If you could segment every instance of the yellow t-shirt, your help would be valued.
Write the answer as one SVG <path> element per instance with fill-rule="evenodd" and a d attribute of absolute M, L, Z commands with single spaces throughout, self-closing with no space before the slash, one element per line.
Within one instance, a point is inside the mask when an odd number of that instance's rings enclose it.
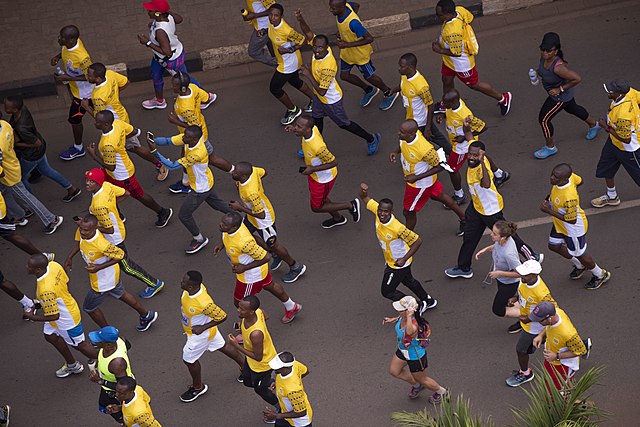
<path fill-rule="evenodd" d="M 247 10 L 252 13 L 260 13 L 266 11 L 277 1 L 273 0 L 246 0 Z M 267 29 L 269 26 L 269 21 L 268 16 L 264 16 L 250 21 L 253 25 L 256 30 Z"/>
<path fill-rule="evenodd" d="M 575 224 L 569 223 L 552 216 L 554 228 L 557 232 L 572 237 L 579 237 L 586 234 L 588 227 L 588 223 L 586 215 L 584 211 L 580 206 L 580 200 L 577 187 L 582 182 L 582 178 L 576 174 L 572 173 L 567 184 L 561 187 L 556 185 L 552 187 L 549 200 L 553 210 L 558 213 L 564 215 L 566 221 L 571 221 L 576 220 Z"/>
<path fill-rule="evenodd" d="M 21 181 L 21 171 L 20 164 L 15 152 L 14 145 L 14 131 L 10 124 L 4 120 L 0 120 L 0 166 L 4 171 L 4 176 L 0 180 L 0 184 L 7 186 L 13 186 L 17 184 Z"/>
<path fill-rule="evenodd" d="M 563 310 L 557 307 L 556 312 L 559 316 L 559 321 L 553 325 L 546 326 L 546 334 L 545 349 L 555 353 L 570 351 L 576 355 L 576 357 L 555 360 L 549 363 L 556 365 L 563 365 L 575 370 L 579 370 L 580 356 L 586 353 L 587 350 L 583 342 L 576 329 L 567 315 Z"/>
<path fill-rule="evenodd" d="M 308 139 L 302 137 L 302 150 L 304 154 L 304 161 L 307 166 L 317 166 L 333 162 L 335 159 L 334 155 L 328 149 L 318 128 L 314 125 L 312 132 L 312 136 Z M 337 175 L 337 167 L 331 167 L 333 168 L 312 173 L 310 177 L 318 183 L 327 183 L 333 180 Z"/>
<path fill-rule="evenodd" d="M 258 260 L 264 259 L 267 254 L 266 250 L 259 246 L 253 236 L 245 225 L 241 224 L 239 228 L 233 233 L 223 233 L 223 242 L 227 255 L 232 263 L 246 265 Z M 268 262 L 260 266 L 252 268 L 242 273 L 236 274 L 237 280 L 243 283 L 248 284 L 256 283 L 265 279 L 269 272 Z"/>
<path fill-rule="evenodd" d="M 552 301 L 557 308 L 557 304 L 551 295 L 549 290 L 546 284 L 540 276 L 539 276 L 537 281 L 532 285 L 528 285 L 520 280 L 518 287 L 517 294 L 520 307 L 520 316 L 528 316 L 532 312 L 536 305 L 543 301 Z M 526 323 L 520 322 L 523 330 L 531 334 L 538 334 L 545 328 L 539 322 L 532 322 Z"/>
<path fill-rule="evenodd" d="M 141 386 L 137 385 L 135 390 L 133 399 L 127 403 L 122 403 L 122 411 L 124 423 L 128 427 L 161 427 L 161 424 L 155 419 L 150 406 L 150 397 Z"/>
<path fill-rule="evenodd" d="M 307 366 L 295 360 L 292 367 L 292 371 L 288 376 L 276 375 L 275 384 L 275 388 L 282 413 L 293 411 L 298 413 L 306 411 L 306 415 L 301 417 L 293 418 L 284 418 L 290 425 L 296 427 L 303 427 L 312 424 L 312 409 L 302 382 L 302 376 L 308 372 Z"/>
<path fill-rule="evenodd" d="M 368 63 L 371 59 L 371 55 L 373 52 L 373 48 L 372 44 L 367 44 L 365 45 L 342 49 L 340 51 L 340 58 L 349 64 L 356 65 L 363 65 Z M 361 21 L 360 19 L 349 3 L 347 3 L 346 6 L 349 12 L 345 19 L 342 22 L 336 17 L 339 38 L 345 42 L 353 42 L 362 40 L 364 37 L 358 37 L 354 31 L 349 27 L 352 21 Z"/>
<path fill-rule="evenodd" d="M 288 48 L 304 43 L 306 37 L 296 31 L 282 19 L 280 24 L 276 27 L 269 23 L 268 37 L 271 41 L 278 64 L 277 71 L 284 74 L 290 74 L 298 71 L 302 63 L 302 57 L 299 49 L 292 53 L 288 53 L 282 54 L 278 51 L 278 47 L 282 46 Z"/>
<path fill-rule="evenodd" d="M 126 191 L 122 188 L 105 181 L 100 189 L 92 195 L 91 203 L 88 211 L 98 219 L 100 227 L 106 228 L 113 227 L 114 231 L 112 234 L 103 234 L 106 239 L 114 245 L 120 244 L 126 238 L 126 231 L 124 223 L 120 217 L 117 207 L 117 202 L 116 198 L 124 195 Z"/>
<path fill-rule="evenodd" d="M 253 167 L 253 172 L 245 183 L 237 182 L 238 189 L 240 198 L 247 208 L 251 210 L 253 214 L 265 213 L 265 218 L 261 219 L 251 215 L 247 215 L 249 222 L 258 229 L 264 229 L 273 225 L 275 221 L 275 212 L 269 199 L 266 197 L 262 183 L 262 178 L 266 172 L 263 168 Z"/>
<path fill-rule="evenodd" d="M 45 274 L 37 278 L 36 285 L 36 297 L 42 306 L 44 316 L 48 316 L 58 314 L 59 318 L 55 321 L 48 322 L 55 328 L 64 331 L 72 329 L 78 325 L 81 321 L 81 314 L 77 303 L 69 291 L 68 286 L 69 279 L 62 266 L 58 263 L 53 261 L 48 263 Z"/>
<path fill-rule="evenodd" d="M 465 23 L 469 26 L 474 17 L 468 10 L 461 6 L 456 6 L 456 17 L 443 23 L 441 33 L 439 39 L 440 46 L 445 49 L 449 49 L 454 55 L 461 55 L 458 57 L 454 57 L 447 55 L 442 55 L 443 62 L 448 68 L 458 72 L 463 72 L 468 71 L 475 67 L 475 60 L 474 56 L 466 52 L 465 39 Z"/>
<path fill-rule="evenodd" d="M 129 124 L 120 120 L 114 120 L 112 128 L 109 132 L 102 134 L 98 146 L 98 150 L 105 164 L 110 166 L 115 164 L 115 170 L 111 171 L 105 168 L 107 174 L 116 180 L 123 181 L 134 175 L 135 171 L 135 167 L 128 154 L 126 148 L 126 136 L 133 132 L 134 128 Z"/>
<path fill-rule="evenodd" d="M 343 93 L 341 88 L 336 80 L 336 76 L 338 72 L 338 65 L 330 47 L 328 47 L 328 53 L 324 58 L 317 60 L 313 54 L 312 59 L 311 68 L 314 79 L 317 81 L 321 89 L 325 89 L 327 90 L 324 96 L 322 96 L 313 88 L 314 92 L 320 101 L 325 104 L 334 104 L 342 99 Z"/>
<path fill-rule="evenodd" d="M 91 264 L 100 265 L 112 260 L 122 260 L 125 255 L 124 251 L 107 240 L 100 231 L 96 230 L 96 234 L 91 238 L 86 240 L 81 237 L 78 229 L 74 240 L 79 241 L 80 248 L 80 252 L 87 265 Z M 120 268 L 118 263 L 100 270 L 96 273 L 89 273 L 91 286 L 94 291 L 99 292 L 105 292 L 114 288 L 120 282 Z"/>
<path fill-rule="evenodd" d="M 626 98 L 629 99 L 633 100 L 636 104 L 636 105 L 640 105 L 640 91 L 636 90 L 638 89 L 630 88 L 629 92 L 627 93 Z"/>
<path fill-rule="evenodd" d="M 482 215 L 489 216 L 497 213 L 503 210 L 503 199 L 497 190 L 493 179 L 494 175 L 491 169 L 488 159 L 484 157 L 484 164 L 489 175 L 490 183 L 490 187 L 486 188 L 482 187 L 481 182 L 483 175 L 481 164 L 474 168 L 467 167 L 467 181 L 475 210 Z"/>
<path fill-rule="evenodd" d="M 4 219 L 6 215 L 6 204 L 4 198 L 0 192 L 0 220 Z M 2 168 L 0 165 L 0 173 L 2 172 Z"/>
<path fill-rule="evenodd" d="M 414 244 L 418 239 L 419 235 L 409 229 L 392 215 L 390 220 L 385 225 L 380 221 L 377 214 L 379 203 L 372 198 L 366 205 L 367 209 L 375 214 L 375 229 L 378 240 L 384 255 L 385 261 L 390 268 L 397 269 L 406 267 L 412 264 L 412 257 L 401 267 L 395 265 L 396 260 L 405 256 L 409 249 L 410 245 Z"/>
<path fill-rule="evenodd" d="M 203 137 L 201 137 L 197 144 L 193 147 L 184 144 L 181 137 L 173 136 L 171 142 L 175 145 L 184 145 L 184 157 L 177 160 L 186 170 L 189 180 L 190 188 L 197 193 L 204 193 L 210 190 L 214 184 L 214 177 L 208 165 L 209 157 Z"/>
<path fill-rule="evenodd" d="M 428 83 L 424 77 L 420 72 L 416 71 L 416 75 L 409 77 L 402 75 L 400 87 L 403 100 L 403 104 L 406 110 L 406 120 L 413 119 L 417 122 L 420 127 L 426 125 L 428 112 L 428 106 L 433 105 L 433 100 Z"/>
<path fill-rule="evenodd" d="M 258 330 L 263 333 L 263 356 L 261 361 L 257 361 L 249 357 L 245 358 L 251 370 L 255 372 L 265 372 L 271 369 L 268 362 L 274 358 L 277 354 L 270 334 L 266 324 L 266 320 L 262 309 L 256 309 L 257 322 L 247 329 L 245 326 L 245 320 L 243 319 L 241 323 L 241 332 L 243 339 L 243 345 L 246 350 L 253 351 L 253 346 L 250 338 L 251 332 Z"/>
<path fill-rule="evenodd" d="M 205 286 L 201 283 L 200 289 L 195 295 L 189 295 L 188 291 L 183 291 L 181 298 L 182 322 L 183 328 L 187 336 L 193 335 L 191 328 L 195 326 L 203 325 L 212 321 L 220 322 L 227 317 L 227 313 L 214 303 Z M 209 340 L 216 336 L 217 326 L 215 326 L 202 333 L 208 335 Z"/>
<path fill-rule="evenodd" d="M 440 161 L 437 152 L 431 143 L 425 139 L 421 132 L 418 130 L 416 136 L 413 141 L 409 142 L 400 139 L 401 160 L 404 176 L 412 174 L 419 175 L 428 171 L 433 167 L 438 166 Z M 437 174 L 432 175 L 421 179 L 413 183 L 407 183 L 408 186 L 419 188 L 427 188 L 432 186 L 437 180 Z"/>
<path fill-rule="evenodd" d="M 81 40 L 79 38 L 76 45 L 69 49 L 65 46 L 62 47 L 61 52 L 62 68 L 69 76 L 76 77 L 84 75 L 86 79 L 88 67 L 93 63 Z M 79 99 L 90 98 L 94 85 L 87 81 L 69 81 L 69 87 L 73 96 Z"/>
<path fill-rule="evenodd" d="M 471 116 L 471 128 L 472 132 L 480 132 L 486 127 L 485 122 L 474 116 L 470 109 L 466 105 L 463 100 L 460 99 L 460 104 L 458 108 L 454 109 L 447 109 L 445 114 L 446 116 L 446 126 L 447 132 L 453 151 L 459 154 L 467 154 L 469 142 L 465 140 L 459 143 L 454 140 L 458 136 L 464 136 L 463 125 L 464 118 Z"/>
<path fill-rule="evenodd" d="M 127 77 L 111 70 L 107 70 L 105 76 L 105 81 L 99 85 L 95 85 L 91 97 L 95 115 L 98 111 L 109 110 L 114 114 L 114 118 L 130 124 L 129 115 L 119 99 L 119 89 L 128 83 Z"/>
<path fill-rule="evenodd" d="M 178 95 L 174 104 L 174 111 L 177 117 L 182 121 L 191 126 L 195 125 L 200 127 L 202 131 L 204 140 L 208 140 L 208 131 L 205 119 L 201 111 L 200 106 L 201 104 L 206 103 L 209 98 L 209 93 L 192 83 L 189 84 L 190 93 L 187 95 Z M 177 127 L 180 134 L 183 134 L 185 129 L 181 127 Z"/>
<path fill-rule="evenodd" d="M 614 146 L 623 151 L 630 152 L 634 152 L 640 148 L 640 143 L 637 135 L 640 118 L 640 111 L 636 100 L 635 100 L 627 94 L 623 99 L 617 102 L 611 102 L 607 118 L 608 125 L 612 127 L 621 138 L 631 138 L 630 143 L 625 143 L 610 134 L 611 140 Z"/>

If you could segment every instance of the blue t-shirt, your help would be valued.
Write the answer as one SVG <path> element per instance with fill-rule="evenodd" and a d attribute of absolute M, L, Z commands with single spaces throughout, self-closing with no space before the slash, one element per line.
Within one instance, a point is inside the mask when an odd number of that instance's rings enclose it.
<path fill-rule="evenodd" d="M 359 20 L 354 19 L 350 22 L 349 27 L 352 32 L 359 38 L 364 36 L 367 32 L 367 31 Z M 342 23 L 350 15 L 351 11 L 348 7 L 346 14 L 341 17 L 337 17 L 338 22 Z M 350 1 L 348 4 L 353 8 L 353 5 Z"/>

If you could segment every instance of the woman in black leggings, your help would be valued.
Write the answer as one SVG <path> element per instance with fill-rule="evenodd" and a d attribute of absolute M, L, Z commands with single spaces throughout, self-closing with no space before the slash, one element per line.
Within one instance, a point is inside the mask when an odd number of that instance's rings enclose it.
<path fill-rule="evenodd" d="M 555 145 L 553 139 L 554 129 L 551 121 L 560 111 L 564 110 L 586 122 L 589 128 L 585 138 L 589 140 L 594 139 L 601 128 L 585 108 L 577 104 L 574 98 L 575 86 L 580 83 L 581 78 L 578 74 L 567 67 L 563 54 L 558 34 L 551 32 L 545 34 L 540 45 L 541 57 L 538 68 L 537 73 L 548 96 L 541 108 L 538 120 L 542 128 L 546 144 L 534 153 L 535 158 L 544 159 L 557 153 L 558 149 Z"/>

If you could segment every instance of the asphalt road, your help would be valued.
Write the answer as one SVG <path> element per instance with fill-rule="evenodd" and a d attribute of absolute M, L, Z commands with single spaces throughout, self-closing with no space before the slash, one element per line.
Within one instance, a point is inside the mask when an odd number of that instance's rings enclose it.
<path fill-rule="evenodd" d="M 221 97 L 205 114 L 219 154 L 235 161 L 247 160 L 269 170 L 265 188 L 275 207 L 280 238 L 295 258 L 307 264 L 308 272 L 286 291 L 305 308 L 292 325 L 280 325 L 281 304 L 268 294 L 260 294 L 264 309 L 272 315 L 269 325 L 277 350 L 290 351 L 312 371 L 305 381 L 317 425 L 387 426 L 391 411 L 423 409 L 428 393 L 411 402 L 406 397 L 408 386 L 386 373 L 396 343 L 392 326 L 381 327 L 381 319 L 394 313 L 389 301 L 381 297 L 379 289 L 384 263 L 373 230 L 373 215 L 364 210 L 361 222 L 330 230 L 319 227 L 325 216 L 309 211 L 306 180 L 296 172 L 301 163 L 295 154 L 300 140 L 283 132 L 278 122 L 283 109 L 268 93 L 269 72 L 264 70 L 252 76 L 213 81 L 221 73 L 201 73 L 196 76 Z M 638 57 L 611 48 L 613 41 L 636 44 L 640 10 L 631 1 L 617 5 L 577 11 L 560 16 L 478 31 L 481 53 L 478 62 L 481 79 L 514 92 L 513 109 L 507 118 L 500 117 L 494 101 L 461 87 L 467 105 L 491 126 L 484 137 L 490 155 L 514 177 L 503 188 L 506 218 L 521 221 L 543 217 L 538 205 L 549 191 L 548 177 L 554 164 L 567 161 L 585 180 L 581 190 L 583 208 L 604 190 L 604 183 L 593 176 L 604 136 L 590 142 L 584 141 L 585 125 L 563 113 L 554 120 L 560 153 L 553 158 L 538 162 L 531 154 L 544 143 L 536 118 L 545 96 L 542 88 L 530 86 L 526 71 L 538 61 L 538 44 L 545 31 L 559 32 L 569 65 L 583 76 L 576 99 L 596 117 L 605 115 L 608 105 L 602 82 L 622 76 L 637 84 Z M 210 294 L 230 315 L 221 332 L 228 333 L 236 316 L 232 302 L 234 278 L 224 257 L 213 258 L 211 250 L 220 237 L 217 226 L 221 214 L 204 206 L 195 215 L 211 243 L 207 249 L 191 257 L 182 252 L 190 237 L 175 216 L 164 230 L 154 228 L 155 216 L 131 199 L 122 205 L 127 217 L 127 244 L 134 259 L 168 283 L 164 291 L 144 304 L 160 313 L 160 318 L 147 333 L 135 332 L 136 314 L 115 300 L 105 303 L 104 313 L 135 345 L 130 355 L 136 377 L 150 394 L 155 415 L 165 425 L 220 426 L 260 426 L 263 403 L 254 393 L 236 382 L 236 366 L 220 353 L 203 356 L 203 378 L 210 392 L 189 405 L 177 399 L 191 381 L 180 357 L 185 338 L 180 325 L 179 279 L 189 268 L 202 271 Z M 474 264 L 476 275 L 472 280 L 449 280 L 442 271 L 455 263 L 461 239 L 455 237 L 456 219 L 432 201 L 420 214 L 417 230 L 425 242 L 414 260 L 413 272 L 440 302 L 427 316 L 433 329 L 428 372 L 442 384 L 471 400 L 476 411 L 489 415 L 500 425 L 512 423 L 510 408 L 526 404 L 524 392 L 505 386 L 504 379 L 516 368 L 515 337 L 504 332 L 509 323 L 490 314 L 494 288 L 481 283 L 490 266 L 487 258 Z M 581 368 L 606 364 L 608 372 L 601 386 L 594 388 L 593 401 L 615 414 L 605 425 L 637 425 L 639 378 L 631 359 L 640 351 L 633 317 L 640 277 L 637 271 L 638 208 L 612 209 L 590 218 L 589 250 L 600 265 L 614 273 L 609 284 L 591 293 L 567 278 L 571 264 L 546 250 L 548 224 L 522 228 L 522 237 L 547 255 L 542 276 L 579 331 L 594 341 L 593 355 Z M 12 404 L 14 426 L 71 425 L 110 426 L 113 420 L 97 412 L 98 388 L 84 375 L 57 380 L 54 373 L 63 360 L 42 338 L 41 326 L 20 320 L 20 307 L 6 296 L 0 296 L 0 358 L 3 362 L 0 401 Z M 360 182 L 368 182 L 373 198 L 391 197 L 400 208 L 404 188 L 400 167 L 389 164 L 387 153 L 397 145 L 396 128 L 405 115 L 400 101 L 388 113 L 377 110 L 377 101 L 365 110 L 358 108 L 359 91 L 343 83 L 347 112 L 365 128 L 382 132 L 381 153 L 369 159 L 361 142 L 327 122 L 325 139 L 339 161 L 339 177 L 331 199 L 353 199 Z M 68 205 L 60 202 L 64 192 L 51 181 L 35 185 L 35 194 L 56 212 L 65 216 L 65 224 L 54 236 L 44 236 L 35 217 L 23 231 L 38 245 L 64 259 L 73 244 L 72 216 L 84 212 L 90 203 L 87 193 Z M 440 96 L 439 59 L 428 46 L 438 30 L 434 28 L 395 37 L 396 48 L 379 52 L 374 57 L 379 74 L 390 84 L 399 81 L 395 63 L 401 54 L 410 50 L 419 56 L 419 68 L 431 83 L 435 96 Z M 50 144 L 49 161 L 80 186 L 84 171 L 96 165 L 88 157 L 65 164 L 54 154 L 68 145 L 71 136 L 64 109 L 37 111 L 34 118 Z M 151 82 L 133 84 L 123 98 L 135 125 L 158 135 L 171 135 L 175 130 L 166 120 L 167 111 L 144 112 L 138 103 L 151 93 Z M 2 240 L 0 244 L 2 273 L 32 295 L 35 281 L 25 273 L 27 256 Z M 152 167 L 135 158 L 140 182 L 162 204 L 178 209 L 183 197 L 170 194 L 166 187 L 179 177 L 175 173 L 164 183 L 154 182 Z M 81 303 L 89 282 L 78 258 L 70 282 L 71 291 Z M 639 199 L 638 188 L 623 171 L 615 183 L 624 202 Z M 237 198 L 231 178 L 216 170 L 216 188 L 225 199 Z M 85 119 L 86 142 L 95 141 L 97 133 Z M 138 292 L 142 285 L 124 275 L 126 288 Z M 95 328 L 91 320 L 84 315 L 85 332 Z M 287 89 L 302 106 L 304 101 L 291 89 Z M 440 177 L 448 190 L 452 188 L 446 176 Z M 534 355 L 533 365 L 542 361 L 541 354 Z"/>

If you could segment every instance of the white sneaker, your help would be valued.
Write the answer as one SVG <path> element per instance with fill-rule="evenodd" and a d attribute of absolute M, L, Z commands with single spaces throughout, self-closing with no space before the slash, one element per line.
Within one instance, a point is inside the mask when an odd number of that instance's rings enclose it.
<path fill-rule="evenodd" d="M 200 104 L 200 109 L 203 110 L 207 108 L 217 100 L 217 94 L 213 93 L 209 93 L 209 98 L 207 102 Z"/>
<path fill-rule="evenodd" d="M 73 367 L 69 367 L 66 363 L 59 369 L 55 372 L 56 376 L 59 378 L 64 378 L 69 376 L 72 374 L 79 374 L 83 372 L 84 368 L 84 367 L 81 362 L 76 362 L 75 366 Z"/>
<path fill-rule="evenodd" d="M 151 110 L 152 109 L 164 109 L 168 106 L 166 102 L 163 98 L 162 102 L 158 101 L 155 97 L 148 100 L 143 101 L 142 104 L 143 108 Z"/>

